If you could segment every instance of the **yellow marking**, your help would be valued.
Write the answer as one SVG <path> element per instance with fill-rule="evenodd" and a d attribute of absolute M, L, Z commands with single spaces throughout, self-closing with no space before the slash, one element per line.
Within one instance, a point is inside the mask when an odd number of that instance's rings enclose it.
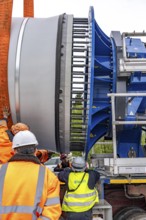
<path fill-rule="evenodd" d="M 142 183 L 146 183 L 146 179 L 111 179 L 110 182 L 112 184 L 133 184 L 136 183 L 134 184 L 138 183 L 136 184 Z"/>
<path fill-rule="evenodd" d="M 96 134 L 90 133 L 90 138 L 92 138 L 96 137 Z"/>

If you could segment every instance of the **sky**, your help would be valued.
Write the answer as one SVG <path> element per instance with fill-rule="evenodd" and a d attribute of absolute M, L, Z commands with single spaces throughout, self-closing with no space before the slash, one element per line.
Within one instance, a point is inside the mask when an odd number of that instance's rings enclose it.
<path fill-rule="evenodd" d="M 50 17 L 62 14 L 64 13 L 69 14 L 73 14 L 74 17 L 83 17 L 87 18 L 90 6 L 94 6 L 94 12 L 96 21 L 104 33 L 108 36 L 110 36 L 111 31 L 130 32 L 136 31 L 137 32 L 141 32 L 146 31 L 146 0 L 34 0 L 34 5 L 35 17 Z M 13 17 L 23 17 L 23 0 L 14 0 L 13 9 Z"/>

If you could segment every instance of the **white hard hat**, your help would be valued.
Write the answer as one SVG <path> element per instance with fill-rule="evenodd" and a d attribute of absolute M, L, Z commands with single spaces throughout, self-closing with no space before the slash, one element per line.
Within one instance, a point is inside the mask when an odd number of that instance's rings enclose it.
<path fill-rule="evenodd" d="M 14 136 L 13 141 L 12 148 L 14 148 L 12 149 L 17 148 L 22 146 L 33 145 L 37 146 L 38 144 L 38 142 L 34 134 L 31 132 L 27 130 L 23 131 L 20 131 Z"/>
<path fill-rule="evenodd" d="M 72 156 L 72 152 L 71 152 L 67 155 L 67 159 L 70 161 L 68 162 L 72 162 L 73 158 Z"/>
<path fill-rule="evenodd" d="M 79 157 L 79 156 L 75 158 L 74 157 L 72 164 L 72 170 L 75 171 L 84 171 L 86 168 L 86 163 L 84 158 L 83 157 Z"/>

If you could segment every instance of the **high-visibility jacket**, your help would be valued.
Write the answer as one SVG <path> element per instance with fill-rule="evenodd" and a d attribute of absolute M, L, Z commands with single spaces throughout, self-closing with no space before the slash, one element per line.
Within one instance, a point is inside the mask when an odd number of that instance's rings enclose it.
<path fill-rule="evenodd" d="M 14 155 L 14 151 L 12 149 L 12 143 L 7 132 L 8 130 L 7 124 L 6 120 L 2 119 L 1 121 L 0 119 L 0 164 L 3 164 L 9 161 L 12 156 Z M 42 163 L 46 162 L 49 158 L 49 154 L 50 156 L 51 154 L 52 153 L 47 150 L 44 150 L 40 149 L 42 150 L 37 150 L 37 154 L 41 153 L 41 157 L 39 159 L 41 163 Z M 25 129 L 25 125 L 21 125 L 24 127 L 21 128 L 22 130 Z M 27 130 L 27 125 L 26 128 Z"/>
<path fill-rule="evenodd" d="M 98 193 L 96 189 L 91 189 L 88 187 L 89 173 L 81 172 L 70 172 L 68 179 L 68 189 L 65 194 L 62 206 L 62 210 L 68 212 L 83 212 L 89 210 L 93 207 L 96 202 L 99 202 Z"/>
<path fill-rule="evenodd" d="M 0 220 L 58 220 L 61 214 L 61 209 L 59 196 L 60 188 L 59 180 L 49 169 L 42 165 L 31 162 L 19 161 L 14 161 L 1 165 L 0 172 Z"/>
<path fill-rule="evenodd" d="M 11 142 L 7 133 L 6 130 L 8 130 L 7 124 L 5 120 L 0 120 L 0 164 L 6 163 L 14 154 L 13 150 L 12 149 L 12 142 Z"/>

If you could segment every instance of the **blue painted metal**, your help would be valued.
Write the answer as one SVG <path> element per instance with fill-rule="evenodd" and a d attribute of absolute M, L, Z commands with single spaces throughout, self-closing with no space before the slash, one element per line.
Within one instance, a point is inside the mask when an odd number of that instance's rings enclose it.
<path fill-rule="evenodd" d="M 123 130 L 120 133 L 120 134 L 118 138 L 118 149 L 117 154 L 118 152 L 119 157 L 126 158 L 128 157 L 128 153 L 133 147 L 133 149 L 136 153 L 136 157 L 143 157 L 144 155 L 143 149 L 142 149 L 140 144 L 141 138 L 141 128 L 140 126 L 132 128 L 129 125 L 129 128 L 125 128 L 124 126 Z"/>
<path fill-rule="evenodd" d="M 127 56 L 129 58 L 146 58 L 146 49 L 142 41 L 140 40 L 142 39 L 132 38 L 129 37 L 124 40 L 126 40 Z"/>
<path fill-rule="evenodd" d="M 115 75 L 115 71 L 113 67 L 113 62 L 114 62 L 115 65 L 115 57 L 113 61 L 113 48 L 112 50 L 113 43 L 112 43 L 110 38 L 105 35 L 96 22 L 94 18 L 94 11 L 92 6 L 90 9 L 90 14 L 89 16 L 91 24 L 92 34 L 92 46 L 91 65 L 90 70 L 91 74 L 90 91 L 90 102 L 89 113 L 88 130 L 87 139 L 86 156 L 92 147 L 96 142 L 98 140 L 104 135 L 108 133 L 109 125 L 109 120 L 111 120 L 111 115 L 110 111 L 111 109 L 110 98 L 106 96 L 108 93 L 113 92 L 113 71 Z"/>
<path fill-rule="evenodd" d="M 134 72 L 131 76 L 129 80 L 129 84 L 127 90 L 129 91 L 127 92 L 137 91 L 141 92 L 144 91 L 145 93 L 146 89 L 146 86 L 145 88 L 146 84 L 146 73 L 138 72 Z"/>
<path fill-rule="evenodd" d="M 128 102 L 127 111 L 127 115 L 130 116 L 128 115 L 132 116 L 136 116 L 134 115 L 136 114 L 141 103 L 143 99 L 143 97 L 132 97 L 134 98 L 130 98 L 126 101 Z"/>
<path fill-rule="evenodd" d="M 144 153 L 143 149 L 141 145 L 142 129 L 142 125 L 124 125 L 122 129 L 117 135 L 117 141 L 118 139 L 117 146 L 117 152 L 120 158 L 121 157 L 128 157 L 128 153 L 132 146 L 136 154 L 137 157 L 144 157 Z M 126 99 L 126 109 L 125 121 L 135 121 L 136 119 L 137 114 L 145 114 L 146 108 L 146 98 L 144 97 L 130 97 Z M 132 92 L 146 92 L 146 73 L 138 72 L 134 72 L 133 74 L 132 72 L 127 82 L 127 92 L 131 93 Z M 146 56 L 146 50 L 143 43 L 142 43 L 140 39 L 133 39 L 130 38 L 126 39 L 127 57 L 132 58 L 134 57 L 135 50 L 136 52 L 135 58 L 145 58 Z M 131 46 L 128 45 L 131 44 Z"/>
<path fill-rule="evenodd" d="M 105 35 L 96 22 L 94 18 L 94 12 L 93 7 L 90 7 L 89 20 L 92 34 L 91 45 L 91 53 L 90 80 L 91 78 L 90 87 L 89 114 L 88 119 L 87 139 L 86 154 L 87 158 L 88 153 L 92 147 L 101 137 L 111 135 L 111 107 L 110 98 L 106 97 L 108 93 L 115 93 L 118 85 L 117 83 L 118 79 L 117 54 L 116 47 L 114 39 L 109 37 Z M 118 130 L 117 137 L 117 152 L 120 157 L 128 157 L 128 152 L 132 149 L 136 152 L 136 156 L 139 157 L 144 156 L 143 150 L 141 146 L 142 125 L 124 125 Z M 132 121 L 136 120 L 137 114 L 146 114 L 146 97 L 130 97 L 125 99 L 125 115 L 123 120 L 128 121 L 132 120 Z M 139 72 L 132 72 L 128 75 L 126 79 L 126 91 L 124 91 L 128 93 L 135 92 L 146 92 L 146 73 Z M 127 58 L 146 58 L 146 49 L 144 44 L 141 39 L 128 37 L 125 38 Z"/>

